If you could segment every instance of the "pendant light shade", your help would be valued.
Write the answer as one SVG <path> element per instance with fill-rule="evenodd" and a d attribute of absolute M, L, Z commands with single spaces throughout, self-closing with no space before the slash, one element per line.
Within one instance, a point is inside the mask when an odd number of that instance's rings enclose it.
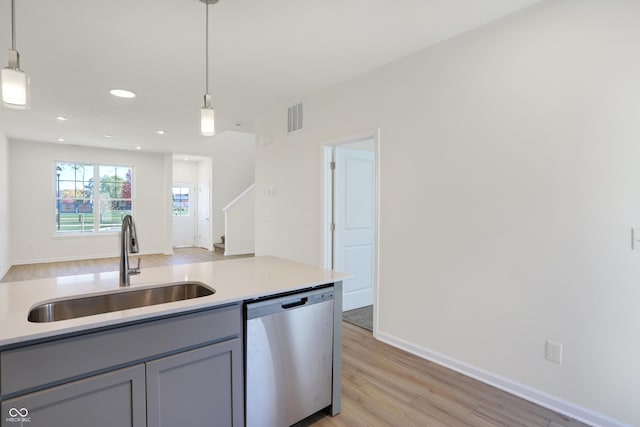
<path fill-rule="evenodd" d="M 11 7 L 12 46 L 9 50 L 8 61 L 8 66 L 1 70 L 0 75 L 2 98 L 3 103 L 6 107 L 18 109 L 24 109 L 28 108 L 29 98 L 29 78 L 20 68 L 20 60 L 18 51 L 16 50 L 15 35 L 15 0 L 11 0 Z"/>
<path fill-rule="evenodd" d="M 205 86 L 206 88 L 204 98 L 204 105 L 201 109 L 201 134 L 204 136 L 213 136 L 215 133 L 215 122 L 214 118 L 215 116 L 211 100 L 211 96 L 209 92 L 209 15 L 208 8 L 210 3 L 214 4 L 218 2 L 218 0 L 199 0 L 206 4 L 205 51 Z"/>
<path fill-rule="evenodd" d="M 17 68 L 7 67 L 1 70 L 2 92 L 2 101 L 6 107 L 20 109 L 25 109 L 28 107 L 29 79 L 27 75 L 21 70 Z"/>
<path fill-rule="evenodd" d="M 213 108 L 211 106 L 211 97 L 208 93 L 205 96 L 205 106 L 201 110 L 201 134 L 204 136 L 213 136 L 215 133 L 215 125 L 214 116 L 215 116 Z"/>

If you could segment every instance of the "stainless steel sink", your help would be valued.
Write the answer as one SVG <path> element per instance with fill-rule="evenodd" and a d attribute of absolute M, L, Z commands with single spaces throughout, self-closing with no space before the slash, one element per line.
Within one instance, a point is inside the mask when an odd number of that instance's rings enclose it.
<path fill-rule="evenodd" d="M 166 303 L 197 298 L 214 294 L 215 290 L 199 282 L 177 282 L 144 289 L 122 291 L 93 296 L 81 297 L 66 300 L 44 303 L 35 307 L 29 312 L 28 321 L 37 323 L 58 321 L 117 311 Z"/>

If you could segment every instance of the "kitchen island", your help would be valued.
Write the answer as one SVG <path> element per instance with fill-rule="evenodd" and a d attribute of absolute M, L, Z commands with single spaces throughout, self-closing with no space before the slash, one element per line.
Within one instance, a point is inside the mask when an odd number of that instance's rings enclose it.
<path fill-rule="evenodd" d="M 132 278 L 130 288 L 119 288 L 117 272 L 62 277 L 0 284 L 0 395 L 2 399 L 2 426 L 28 421 L 32 425 L 55 425 L 52 420 L 65 419 L 65 425 L 149 425 L 210 425 L 215 416 L 215 425 L 244 426 L 244 304 L 248 301 L 331 285 L 335 286 L 333 384 L 332 415 L 340 411 L 340 350 L 341 282 L 350 275 L 273 257 L 257 257 L 143 269 L 141 275 Z M 38 304 L 84 296 L 151 288 L 178 282 L 199 282 L 215 290 L 213 294 L 191 299 L 51 322 L 34 323 L 27 320 L 28 312 Z"/>

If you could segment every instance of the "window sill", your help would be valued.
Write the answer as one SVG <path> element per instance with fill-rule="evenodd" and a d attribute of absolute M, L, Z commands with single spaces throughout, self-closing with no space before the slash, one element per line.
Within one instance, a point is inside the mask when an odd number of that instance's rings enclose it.
<path fill-rule="evenodd" d="M 72 239 L 95 238 L 103 238 L 116 236 L 120 236 L 120 230 L 114 230 L 112 231 L 106 231 L 86 233 L 71 233 L 73 232 L 65 233 L 54 233 L 52 237 L 55 239 Z"/>

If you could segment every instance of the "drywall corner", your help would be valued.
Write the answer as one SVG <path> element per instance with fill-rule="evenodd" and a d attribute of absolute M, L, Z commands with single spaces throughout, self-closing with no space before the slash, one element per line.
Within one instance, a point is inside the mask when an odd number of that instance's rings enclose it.
<path fill-rule="evenodd" d="M 0 237 L 0 278 L 4 275 L 11 265 L 10 253 L 9 252 L 10 229 L 9 206 L 9 143 L 5 133 L 0 128 Z"/>

